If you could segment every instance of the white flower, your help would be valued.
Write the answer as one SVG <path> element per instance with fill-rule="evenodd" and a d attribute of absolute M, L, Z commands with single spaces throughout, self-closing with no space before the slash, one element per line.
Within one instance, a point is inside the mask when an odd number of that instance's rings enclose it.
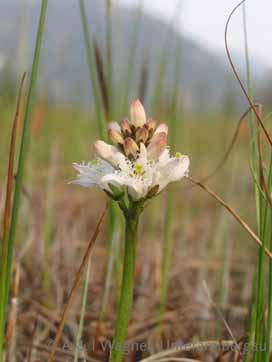
<path fill-rule="evenodd" d="M 148 153 L 144 144 L 140 144 L 140 152 L 138 156 L 135 160 L 131 161 L 127 159 L 125 163 L 120 163 L 118 168 L 113 168 L 111 164 L 105 161 L 99 159 L 95 162 L 81 165 L 74 164 L 75 169 L 79 172 L 78 178 L 72 182 L 87 187 L 92 187 L 96 186 L 111 193 L 110 184 L 118 188 L 127 187 L 130 197 L 135 201 L 147 197 L 150 190 L 157 186 L 160 193 L 170 182 L 178 181 L 187 175 L 189 166 L 189 158 L 186 156 L 170 157 L 168 149 L 164 151 L 157 161 L 148 158 Z"/>
<path fill-rule="evenodd" d="M 92 187 L 96 186 L 110 194 L 116 198 L 123 197 L 123 193 L 126 189 L 132 201 L 136 201 L 151 197 L 160 192 L 171 182 L 179 181 L 188 174 L 189 166 L 189 157 L 177 153 L 175 157 L 171 157 L 167 144 L 168 126 L 165 124 L 161 124 L 156 128 L 157 121 L 150 119 L 146 122 L 146 116 L 145 111 L 140 101 L 134 101 L 131 106 L 131 118 L 130 125 L 126 119 L 121 122 L 121 127 L 115 122 L 109 123 L 109 134 L 115 146 L 110 145 L 102 141 L 96 141 L 94 145 L 97 156 L 97 160 L 87 164 L 74 164 L 74 168 L 79 172 L 78 176 L 76 180 L 72 182 L 87 187 Z"/>

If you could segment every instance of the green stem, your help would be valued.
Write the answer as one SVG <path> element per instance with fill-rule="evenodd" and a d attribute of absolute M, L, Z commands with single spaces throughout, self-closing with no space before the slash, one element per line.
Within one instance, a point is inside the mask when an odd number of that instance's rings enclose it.
<path fill-rule="evenodd" d="M 21 193 L 25 168 L 26 158 L 30 141 L 30 126 L 35 98 L 36 86 L 38 75 L 42 43 L 45 25 L 47 6 L 48 0 L 42 0 L 39 23 L 37 34 L 36 43 L 33 61 L 28 94 L 21 141 L 18 165 L 12 211 L 9 235 L 5 235 L 4 240 L 8 240 L 7 245 L 3 250 L 1 256 L 0 290 L 0 361 L 4 360 L 3 359 L 4 335 L 8 302 L 9 290 L 12 268 L 13 254 L 15 234 L 17 226 L 19 208 L 21 199 Z"/>
<path fill-rule="evenodd" d="M 113 95 L 114 97 L 113 86 L 114 81 L 113 77 L 114 73 L 113 68 L 113 64 L 112 43 L 112 17 L 111 0 L 106 0 L 106 41 L 107 63 L 107 75 L 108 79 L 109 97 L 110 106 L 109 109 L 109 115 L 110 119 L 113 117 L 114 113 L 113 109 L 114 103 Z"/>
<path fill-rule="evenodd" d="M 163 246 L 163 255 L 162 278 L 161 294 L 160 317 L 160 322 L 165 310 L 166 300 L 167 302 L 168 282 L 168 278 L 169 274 L 171 257 L 172 248 L 172 244 L 171 231 L 172 227 L 173 205 L 173 194 L 172 190 L 168 190 L 167 198 L 166 213 L 164 223 L 164 233 L 163 237 L 164 241 Z M 159 324 L 161 329 L 161 323 L 159 323 Z"/>
<path fill-rule="evenodd" d="M 89 74 L 92 86 L 93 94 L 94 94 L 95 106 L 96 115 L 99 129 L 99 135 L 102 139 L 107 140 L 107 129 L 105 121 L 105 116 L 103 110 L 101 96 L 99 89 L 95 62 L 92 38 L 89 27 L 84 0 L 79 0 L 80 13 L 83 31 L 88 62 Z"/>
<path fill-rule="evenodd" d="M 133 215 L 126 216 L 125 244 L 124 265 L 123 270 L 122 285 L 120 297 L 118 310 L 118 314 L 115 326 L 115 332 L 113 340 L 111 357 L 110 362 L 122 362 L 123 356 L 125 349 L 125 341 L 127 333 L 128 325 L 130 318 L 133 298 L 134 278 L 136 254 L 137 238 L 137 232 L 139 216 L 138 212 L 133 213 Z"/>
<path fill-rule="evenodd" d="M 79 358 L 80 358 L 81 346 L 81 341 L 84 324 L 84 320 L 86 311 L 86 308 L 88 296 L 88 292 L 89 280 L 91 265 L 91 257 L 89 257 L 84 284 L 84 288 L 83 293 L 81 310 L 80 317 L 79 325 L 78 327 L 76 339 L 76 345 L 74 357 L 74 362 L 78 362 Z"/>

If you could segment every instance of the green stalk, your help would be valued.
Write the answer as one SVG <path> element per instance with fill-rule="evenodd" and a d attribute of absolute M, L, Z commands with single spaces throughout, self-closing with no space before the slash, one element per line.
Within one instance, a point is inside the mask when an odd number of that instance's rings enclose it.
<path fill-rule="evenodd" d="M 120 253 L 120 239 L 121 241 L 120 233 L 121 229 L 113 228 L 113 236 L 111 242 L 108 258 L 107 271 L 106 270 L 105 285 L 103 291 L 102 301 L 101 306 L 99 320 L 101 323 L 104 319 L 108 310 L 109 303 L 108 302 L 111 284 L 113 272 L 114 270 L 115 262 L 117 259 L 117 257 Z M 117 281 L 117 288 L 119 292 L 119 278 Z M 121 274 L 118 271 L 117 275 Z"/>
<path fill-rule="evenodd" d="M 260 326 L 263 316 L 263 301 L 264 275 L 265 271 L 264 264 L 265 260 L 264 255 L 264 246 L 259 252 L 258 261 L 258 265 L 256 289 L 256 308 L 254 308 L 254 315 L 251 315 L 251 319 L 254 319 L 255 323 L 255 328 L 250 328 L 249 342 L 253 341 L 256 343 L 260 343 L 260 338 L 259 334 L 260 330 Z M 243 3 L 243 19 L 244 41 L 245 56 L 246 64 L 247 86 L 247 90 L 251 100 L 253 96 L 253 89 L 251 75 L 250 59 L 249 52 L 248 41 L 247 26 L 246 5 Z M 259 179 L 258 163 L 257 134 L 257 128 L 256 126 L 253 112 L 251 110 L 250 116 L 250 120 L 252 140 L 252 145 L 250 153 L 251 163 L 253 166 L 253 171 L 257 181 Z M 262 207 L 261 196 L 256 181 L 254 183 L 256 206 L 256 214 L 258 230 L 258 233 L 265 246 L 265 243 L 263 237 L 263 229 L 265 226 L 262 215 Z M 246 362 L 250 361 L 251 352 L 253 346 L 250 344 L 245 357 Z M 258 350 L 253 354 L 254 362 L 259 361 L 259 354 Z"/>
<path fill-rule="evenodd" d="M 139 37 L 140 29 L 140 23 L 143 11 L 143 4 L 144 0 L 139 0 L 139 2 L 136 20 L 135 19 L 135 24 L 133 29 L 132 40 L 129 54 L 130 54 L 128 62 L 128 65 L 126 78 L 124 84 L 125 84 L 124 93 L 124 98 L 122 107 L 122 111 L 126 110 L 126 108 L 128 104 L 130 87 L 131 87 L 131 83 L 133 79 L 135 65 L 136 57 L 136 53 L 138 46 Z"/>
<path fill-rule="evenodd" d="M 271 323 L 272 319 L 272 262 L 270 259 L 269 262 L 269 277 L 268 298 L 268 305 L 267 326 L 266 347 L 266 362 L 270 362 L 271 343 L 271 339 L 272 327 Z M 269 244 L 268 246 L 271 251 L 272 249 L 272 228 L 271 221 L 272 213 L 271 208 L 269 208 L 268 213 L 268 219 L 269 225 L 268 238 Z M 268 189 L 271 195 L 272 185 L 272 156 L 270 159 L 269 175 L 268 180 Z M 267 207 L 269 207 L 268 204 Z"/>
<path fill-rule="evenodd" d="M 164 312 L 167 299 L 168 285 L 168 277 L 171 263 L 172 245 L 172 237 L 171 233 L 172 229 L 173 211 L 173 191 L 170 189 L 167 194 L 166 205 L 166 210 L 164 223 L 163 244 L 163 257 L 162 276 L 161 297 L 160 304 L 159 327 L 161 330 L 161 318 Z M 179 43 L 177 47 L 176 61 L 175 68 L 175 80 L 173 100 L 171 117 L 170 144 L 173 150 L 176 145 L 177 121 L 178 104 L 178 100 L 180 81 L 180 66 L 181 44 Z"/>
<path fill-rule="evenodd" d="M 172 239 L 171 234 L 172 228 L 173 206 L 173 193 L 170 189 L 167 194 L 166 207 L 166 211 L 164 223 L 163 244 L 163 255 L 162 278 L 161 292 L 160 309 L 160 323 L 164 312 L 167 299 L 168 285 L 168 277 L 171 263 L 172 245 Z"/>
<path fill-rule="evenodd" d="M 91 35 L 89 27 L 88 22 L 84 0 L 79 0 L 80 13 L 84 36 L 87 55 L 88 65 L 91 83 L 94 94 L 97 119 L 98 128 L 99 132 L 99 137 L 103 140 L 107 140 L 107 127 L 102 102 L 100 90 L 98 84 L 97 71 L 95 62 L 94 51 L 91 39 Z M 114 232 L 118 226 L 118 212 L 115 203 L 111 201 L 109 209 L 109 218 L 107 231 L 108 249 L 110 248 L 109 246 L 113 238 Z M 107 60 L 110 61 L 111 57 Z"/>
<path fill-rule="evenodd" d="M 85 279 L 84 283 L 84 287 L 83 294 L 81 311 L 80 316 L 80 320 L 77 333 L 76 340 L 76 345 L 74 358 L 74 362 L 78 362 L 81 347 L 81 341 L 84 323 L 87 301 L 88 291 L 89 279 L 91 263 L 91 257 L 90 257 L 88 262 Z"/>
<path fill-rule="evenodd" d="M 106 42 L 107 64 L 107 75 L 108 79 L 109 97 L 109 118 L 111 119 L 114 114 L 113 105 L 114 107 L 114 101 L 113 97 L 114 93 L 113 91 L 114 79 L 113 74 L 114 76 L 113 65 L 112 43 L 112 32 L 111 11 L 111 0 L 106 0 Z"/>
<path fill-rule="evenodd" d="M 257 346 L 257 350 L 254 354 L 254 362 L 260 361 L 261 356 L 261 352 L 259 351 L 261 344 L 264 328 L 264 290 L 265 268 L 265 251 L 266 245 L 264 237 L 266 225 L 266 216 L 267 215 L 263 216 L 263 210 L 261 210 L 260 217 L 261 223 L 263 219 L 263 222 L 261 228 L 261 238 L 263 245 L 259 252 L 258 265 L 258 269 L 257 292 L 256 316 L 255 337 L 255 345 Z M 261 202 L 262 205 L 262 199 Z"/>
<path fill-rule="evenodd" d="M 126 216 L 125 243 L 125 248 L 122 283 L 118 312 L 115 328 L 115 332 L 113 340 L 110 362 L 121 362 L 125 351 L 125 340 L 127 335 L 128 325 L 130 319 L 133 299 L 134 279 L 136 255 L 137 235 L 139 216 L 138 210 L 131 215 Z"/>
<path fill-rule="evenodd" d="M 251 70 L 248 41 L 247 26 L 246 4 L 244 2 L 243 7 L 243 20 L 244 42 L 244 46 L 246 65 L 246 69 L 247 89 L 248 93 L 251 99 L 253 98 L 253 89 L 251 73 Z M 251 156 L 254 161 L 255 169 L 256 170 L 258 159 L 258 153 L 256 141 L 256 133 L 257 129 L 252 109 L 250 113 L 250 118 L 251 134 L 254 139 L 253 144 Z M 257 220 L 257 224 L 260 231 L 260 198 L 258 190 L 255 184 L 256 206 Z"/>
<path fill-rule="evenodd" d="M 99 136 L 106 141 L 107 137 L 107 130 L 103 108 L 102 103 L 101 96 L 99 88 L 95 60 L 94 55 L 93 42 L 91 41 L 91 37 L 86 11 L 84 0 L 79 0 L 79 5 L 82 25 L 83 29 L 85 44 L 87 55 L 88 64 L 90 79 L 92 87 L 94 93 L 97 121 L 99 132 Z"/>
<path fill-rule="evenodd" d="M 0 361 L 3 360 L 4 334 L 10 282 L 11 277 L 13 254 L 15 234 L 17 225 L 17 221 L 21 198 L 21 193 L 25 167 L 26 158 L 30 139 L 30 129 L 33 107 L 35 99 L 36 85 L 37 81 L 42 43 L 46 17 L 47 6 L 48 0 L 43 0 L 42 2 L 40 16 L 35 49 L 31 74 L 29 90 L 28 94 L 21 142 L 16 181 L 13 205 L 12 209 L 10 230 L 9 232 L 7 254 L 2 256 L 0 283 Z"/>
<path fill-rule="evenodd" d="M 168 55 L 168 51 L 173 33 L 174 29 L 170 24 L 167 32 L 163 46 L 161 50 L 161 53 L 159 57 L 159 63 L 156 78 L 154 89 L 154 93 L 151 106 L 151 110 L 153 111 L 155 110 L 157 105 L 160 100 L 166 73 L 167 62 L 169 58 Z M 173 17 L 171 24 L 176 24 L 181 10 L 181 4 L 182 4 L 181 0 L 178 0 L 177 6 L 174 12 Z"/>

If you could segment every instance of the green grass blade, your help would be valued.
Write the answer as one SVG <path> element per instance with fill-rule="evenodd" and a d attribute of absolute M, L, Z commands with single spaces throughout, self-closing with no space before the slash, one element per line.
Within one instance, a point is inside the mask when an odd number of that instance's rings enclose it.
<path fill-rule="evenodd" d="M 111 6 L 112 8 L 111 0 L 106 0 L 106 43 L 107 65 L 107 76 L 109 92 L 109 118 L 111 119 L 115 113 L 114 110 L 114 104 L 115 106 L 114 97 L 114 91 L 113 93 L 114 85 L 114 75 L 113 64 L 112 43 L 112 21 L 111 17 L 112 11 Z"/>
<path fill-rule="evenodd" d="M 21 193 L 25 167 L 30 137 L 30 126 L 35 99 L 36 85 L 37 81 L 42 43 L 45 25 L 47 6 L 48 0 L 43 0 L 42 2 L 38 29 L 34 56 L 30 80 L 29 90 L 27 100 L 20 150 L 17 174 L 12 212 L 8 247 L 8 255 L 4 265 L 1 265 L 2 273 L 1 271 L 0 290 L 0 361 L 3 357 L 4 329 L 5 327 L 7 306 L 12 267 L 13 252 L 15 235 L 21 198 Z"/>
<path fill-rule="evenodd" d="M 253 358 L 254 362 L 262 361 L 265 355 L 269 354 L 269 351 L 265 352 L 260 348 L 267 337 L 266 324 L 264 319 L 265 301 L 265 279 L 266 267 L 265 248 L 267 244 L 267 231 L 271 224 L 271 220 L 268 220 L 270 212 L 267 201 L 263 199 L 260 191 L 256 182 L 254 181 L 256 205 L 256 214 L 259 233 L 260 238 L 263 243 L 263 247 L 259 250 L 257 275 L 256 296 L 256 308 L 254 317 L 255 321 L 255 329 L 254 333 L 255 337 L 254 341 L 258 348 L 254 351 Z M 250 163 L 252 164 L 255 177 L 259 180 L 259 155 L 257 143 L 258 129 L 253 112 L 251 112 L 250 117 L 252 140 L 252 144 L 250 157 L 251 159 Z M 247 90 L 251 100 L 253 96 L 253 87 L 252 82 L 250 60 L 248 42 L 247 26 L 246 5 L 243 3 L 243 25 L 244 33 L 245 55 L 246 63 L 247 85 Z M 245 359 L 249 362 L 250 356 L 249 352 Z M 252 340 L 252 336 L 249 336 L 250 340 Z"/>
<path fill-rule="evenodd" d="M 125 84 L 124 91 L 124 95 L 123 104 L 121 108 L 121 111 L 125 111 L 127 108 L 129 100 L 129 94 L 134 73 L 136 57 L 136 52 L 138 48 L 139 37 L 140 29 L 140 24 L 143 13 L 143 8 L 144 0 L 139 0 L 139 2 L 136 19 L 135 18 L 135 23 L 133 29 L 132 40 L 129 55 L 128 65 L 126 77 L 124 83 Z"/>
<path fill-rule="evenodd" d="M 101 95 L 98 83 L 97 71 L 94 54 L 93 43 L 89 27 L 85 4 L 84 0 L 79 0 L 80 13 L 87 55 L 88 65 L 91 83 L 94 94 L 94 98 L 96 111 L 98 128 L 99 132 L 99 137 L 104 140 L 107 140 L 107 129 L 106 120 L 103 108 L 102 103 Z M 110 249 L 110 243 L 113 239 L 114 231 L 119 227 L 118 212 L 116 204 L 114 202 L 110 202 L 109 213 L 109 218 L 107 226 L 107 230 L 108 250 Z M 111 55 L 108 55 L 108 61 L 112 61 Z M 107 15 L 110 16 L 110 11 L 108 7 L 107 11 Z M 109 24 L 107 26 L 110 30 Z M 107 32 L 111 32 L 108 29 Z M 112 100 L 110 97 L 110 103 Z M 111 42 L 110 38 L 108 41 Z"/>
<path fill-rule="evenodd" d="M 74 362 L 78 362 L 78 360 L 80 356 L 80 350 L 82 346 L 81 341 L 84 324 L 84 320 L 86 311 L 87 300 L 88 294 L 89 278 L 91 265 L 91 258 L 90 256 L 88 263 L 85 277 L 83 293 L 81 310 L 80 315 L 80 320 L 77 332 L 76 339 L 76 345 L 75 349 Z"/>
<path fill-rule="evenodd" d="M 96 67 L 94 55 L 93 43 L 89 27 L 88 22 L 85 4 L 84 0 L 79 0 L 80 13 L 83 31 L 84 35 L 85 45 L 87 56 L 90 78 L 94 95 L 95 106 L 99 135 L 101 139 L 106 140 L 107 138 L 107 129 L 106 124 L 105 117 L 102 104 L 101 96 L 98 84 L 97 72 Z"/>
<path fill-rule="evenodd" d="M 162 92 L 164 80 L 165 80 L 167 63 L 168 63 L 168 54 L 169 44 L 171 43 L 171 39 L 174 31 L 174 27 L 169 25 L 169 28 L 167 32 L 163 46 L 161 50 L 161 53 L 159 57 L 159 63 L 157 71 L 156 80 L 155 78 L 154 92 L 153 97 L 151 105 L 151 110 L 154 111 L 160 100 Z M 178 21 L 180 14 L 182 2 L 181 0 L 178 0 L 176 8 L 173 15 L 173 20 L 172 18 L 171 24 L 176 24 Z"/>
<path fill-rule="evenodd" d="M 166 204 L 166 208 L 164 224 L 163 243 L 163 254 L 162 277 L 161 295 L 160 306 L 160 322 L 162 316 L 164 312 L 167 299 L 168 287 L 168 277 L 171 263 L 172 245 L 172 231 L 173 209 L 174 205 L 173 200 L 173 190 L 170 189 L 167 194 Z M 171 110 L 170 135 L 170 144 L 173 150 L 175 149 L 176 145 L 177 123 L 178 111 L 178 102 L 180 82 L 181 76 L 180 78 L 181 50 L 181 46 L 180 41 L 177 46 L 176 54 L 175 75 L 175 79 L 173 99 Z"/>

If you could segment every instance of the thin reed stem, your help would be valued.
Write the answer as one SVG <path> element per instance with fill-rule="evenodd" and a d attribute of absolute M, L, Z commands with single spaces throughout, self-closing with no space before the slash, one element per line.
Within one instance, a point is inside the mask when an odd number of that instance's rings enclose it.
<path fill-rule="evenodd" d="M 88 65 L 91 83 L 94 94 L 95 107 L 96 109 L 97 122 L 99 133 L 99 137 L 103 140 L 107 140 L 107 126 L 105 120 L 106 119 L 104 109 L 103 111 L 102 96 L 99 88 L 98 81 L 98 70 L 96 66 L 95 55 L 95 51 L 93 47 L 94 42 L 93 42 L 89 27 L 85 4 L 84 0 L 79 0 L 80 13 L 84 36 L 87 55 Z M 110 249 L 109 246 L 113 239 L 114 232 L 118 226 L 118 213 L 117 208 L 114 202 L 110 202 L 109 209 L 109 218 L 107 230 L 108 249 Z M 109 102 L 111 102 L 111 97 L 109 94 Z M 108 11 L 110 11 L 107 7 Z"/>
<path fill-rule="evenodd" d="M 168 51 L 171 41 L 172 35 L 174 31 L 174 26 L 173 28 L 172 24 L 176 24 L 180 15 L 181 8 L 182 2 L 181 0 L 177 0 L 177 4 L 175 10 L 173 14 L 173 18 L 170 25 L 165 37 L 164 43 L 161 49 L 161 52 L 159 58 L 159 62 L 156 77 L 154 88 L 154 93 L 151 106 L 151 110 L 155 110 L 157 105 L 160 101 L 161 96 L 164 82 L 165 80 L 167 63 L 169 58 L 168 55 Z"/>
<path fill-rule="evenodd" d="M 236 5 L 230 14 L 226 23 L 225 30 L 225 48 L 228 60 L 234 74 L 241 88 L 241 89 L 253 111 L 259 124 L 267 139 L 271 147 L 272 147 L 272 141 L 271 137 L 269 133 L 266 129 L 260 116 L 254 106 L 254 103 L 251 98 L 243 83 L 235 66 L 229 49 L 228 40 L 228 35 L 230 23 L 232 19 L 233 16 L 236 12 L 246 1 L 247 0 L 243 0 L 237 5 Z"/>
<path fill-rule="evenodd" d="M 78 362 L 80 355 L 80 351 L 82 347 L 81 341 L 84 324 L 84 319 L 85 317 L 88 293 L 89 279 L 91 264 L 91 258 L 89 258 L 89 259 L 86 271 L 83 293 L 81 310 L 80 315 L 80 319 L 76 337 L 75 353 L 74 358 L 74 362 Z"/>
<path fill-rule="evenodd" d="M 15 152 L 17 132 L 19 116 L 20 112 L 20 108 L 22 97 L 23 87 L 26 74 L 24 73 L 20 84 L 18 97 L 15 115 L 12 128 L 9 159 L 6 192 L 6 198 L 4 214 L 3 227 L 3 233 L 1 246 L 0 261 L 0 329 L 0 361 L 2 357 L 1 353 L 3 352 L 2 348 L 4 343 L 4 333 L 6 314 L 5 296 L 7 285 L 6 283 L 8 270 L 9 237 L 11 223 L 12 203 L 12 196 L 14 176 L 14 166 Z"/>
<path fill-rule="evenodd" d="M 111 0 L 105 0 L 106 2 L 106 43 L 107 65 L 107 76 L 109 92 L 109 116 L 110 120 L 113 117 L 114 113 L 113 106 L 114 108 L 114 91 L 113 93 L 114 85 L 114 74 L 113 63 L 112 42 L 112 7 Z"/>
<path fill-rule="evenodd" d="M 165 218 L 164 222 L 163 245 L 163 255 L 162 278 L 161 294 L 160 307 L 160 321 L 159 325 L 161 330 L 161 320 L 164 312 L 167 299 L 168 287 L 168 280 L 169 272 L 171 264 L 172 244 L 172 226 L 174 201 L 173 198 L 173 190 L 170 189 L 167 194 L 166 205 Z M 172 149 L 174 149 L 176 145 L 176 141 L 178 109 L 178 102 L 180 82 L 180 63 L 181 45 L 179 41 L 176 48 L 175 81 L 173 99 L 171 110 L 170 135 L 170 144 Z"/>
<path fill-rule="evenodd" d="M 248 225 L 231 207 L 214 192 L 211 190 L 206 186 L 200 182 L 195 180 L 190 177 L 186 178 L 195 185 L 199 186 L 201 188 L 205 191 L 224 207 L 236 220 L 250 236 L 257 244 L 259 247 L 263 247 L 263 243 Z M 272 253 L 266 248 L 265 247 L 265 252 L 267 256 L 271 259 L 272 259 Z"/>
<path fill-rule="evenodd" d="M 140 30 L 140 24 L 143 12 L 143 6 L 144 0 L 139 0 L 137 14 L 133 28 L 132 38 L 131 45 L 129 53 L 128 67 L 126 73 L 126 77 L 124 83 L 125 84 L 124 91 L 124 97 L 121 111 L 124 111 L 126 109 L 129 99 L 129 94 L 134 73 L 136 57 L 136 53 L 138 46 Z"/>
<path fill-rule="evenodd" d="M 41 6 L 40 16 L 37 34 L 36 43 L 31 74 L 29 90 L 27 99 L 26 110 L 23 127 L 22 135 L 16 179 L 15 191 L 12 209 L 11 219 L 8 242 L 8 251 L 4 266 L 1 265 L 1 273 L 0 316 L 0 362 L 3 358 L 4 329 L 6 320 L 6 312 L 7 308 L 10 282 L 11 277 L 13 254 L 15 236 L 17 225 L 18 214 L 20 205 L 23 179 L 24 175 L 26 158 L 30 139 L 30 126 L 35 98 L 36 86 L 38 75 L 42 43 L 45 25 L 47 6 L 48 0 L 43 0 Z"/>
<path fill-rule="evenodd" d="M 107 139 L 107 131 L 104 114 L 103 110 L 102 103 L 101 95 L 99 90 L 97 74 L 93 44 L 92 38 L 89 27 L 88 22 L 84 0 L 79 0 L 79 5 L 82 25 L 84 36 L 85 44 L 87 55 L 88 65 L 90 78 L 94 95 L 95 107 L 96 111 L 97 123 L 99 131 L 99 136 L 103 139 Z"/>

